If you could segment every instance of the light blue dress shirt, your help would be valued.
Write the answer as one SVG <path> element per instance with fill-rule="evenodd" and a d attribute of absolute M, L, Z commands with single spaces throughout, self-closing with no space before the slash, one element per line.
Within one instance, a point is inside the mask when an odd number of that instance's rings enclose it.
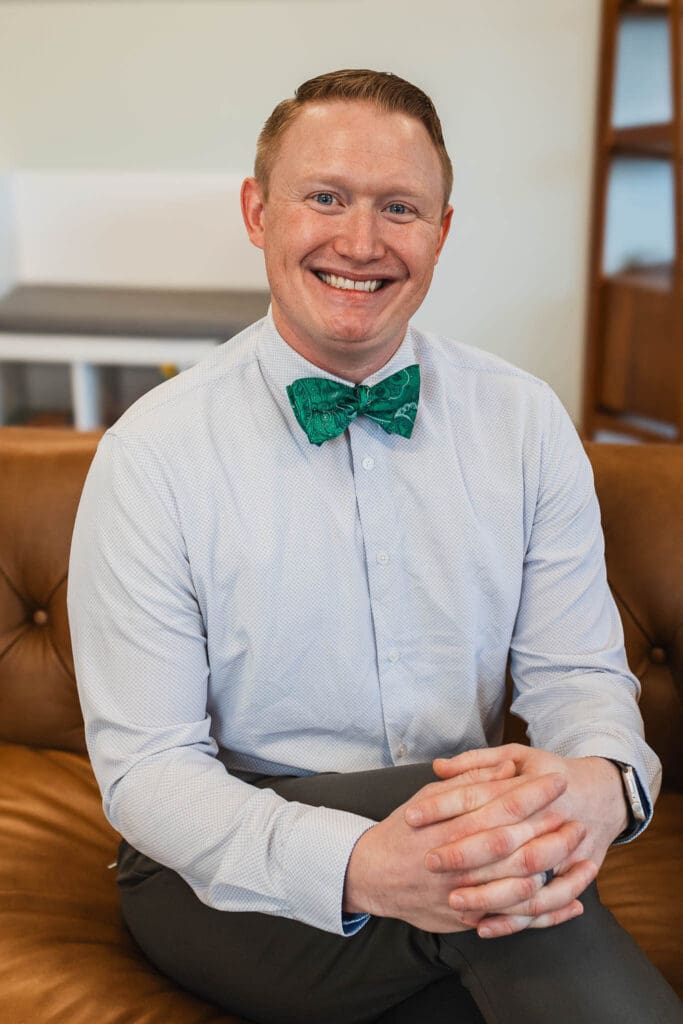
<path fill-rule="evenodd" d="M 508 653 L 516 688 L 514 711 L 528 721 L 533 745 L 567 756 L 600 755 L 634 764 L 650 810 L 660 781 L 660 764 L 643 739 L 637 684 L 625 661 L 621 624 L 606 582 L 600 521 L 589 462 L 562 406 L 547 385 L 490 355 L 411 328 L 395 356 L 368 384 L 414 362 L 421 364 L 422 390 L 412 439 L 387 434 L 368 418 L 357 418 L 346 433 L 319 447 L 310 444 L 290 408 L 285 388 L 296 377 L 325 375 L 285 344 L 268 316 L 135 404 L 102 439 L 83 492 L 74 532 L 68 599 L 77 678 L 91 757 L 108 819 L 136 849 L 179 872 L 203 902 L 219 909 L 276 913 L 341 935 L 343 878 L 352 847 L 372 822 L 354 814 L 290 803 L 229 773 L 299 774 L 368 769 L 420 761 L 501 742 Z"/>

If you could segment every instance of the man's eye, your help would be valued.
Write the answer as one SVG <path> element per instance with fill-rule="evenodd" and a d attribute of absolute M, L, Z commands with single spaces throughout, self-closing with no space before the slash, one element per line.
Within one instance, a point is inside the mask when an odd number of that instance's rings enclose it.
<path fill-rule="evenodd" d="M 334 197 L 329 193 L 319 193 L 314 196 L 316 202 L 322 205 L 331 206 L 334 202 Z"/>
<path fill-rule="evenodd" d="M 397 203 L 391 203 L 387 208 L 391 214 L 400 215 L 406 214 L 408 212 L 408 208 L 405 204 L 396 202 Z"/>

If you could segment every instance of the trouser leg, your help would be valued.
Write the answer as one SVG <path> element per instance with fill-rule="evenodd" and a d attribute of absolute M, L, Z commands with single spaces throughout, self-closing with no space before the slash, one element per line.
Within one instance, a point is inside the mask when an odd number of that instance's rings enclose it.
<path fill-rule="evenodd" d="M 488 1024 L 545 1024 L 550 1018 L 554 1024 L 613 1024 L 683 1024 L 683 1005 L 657 969 L 599 899 L 595 883 L 583 895 L 584 915 L 551 929 L 531 929 L 505 939 L 483 940 L 473 931 L 437 937 L 441 958 L 448 963 L 471 993 Z M 325 795 L 334 799 L 332 806 L 377 818 L 384 817 L 422 786 L 435 779 L 429 765 L 403 767 L 353 776 L 320 774 L 308 782 L 307 803 L 323 803 Z M 280 794 L 292 800 L 299 780 L 293 779 L 279 786 Z M 447 984 L 442 982 L 439 990 L 446 992 Z M 377 776 L 375 786 L 369 776 Z"/>
<path fill-rule="evenodd" d="M 393 919 L 373 919 L 355 936 L 346 938 L 321 931 L 295 921 L 253 913 L 224 913 L 204 906 L 176 873 L 159 865 L 121 843 L 118 872 L 123 916 L 137 942 L 156 967 L 187 989 L 258 1024 L 373 1024 L 395 1008 L 382 1024 L 482 1024 L 482 1019 L 468 993 L 460 985 L 449 966 L 441 961 L 437 938 Z M 269 787 L 288 799 L 345 809 L 379 819 L 434 777 L 429 766 L 408 766 L 386 771 L 258 780 L 260 788 Z M 434 982 L 446 982 L 432 992 Z"/>
<path fill-rule="evenodd" d="M 123 845 L 120 872 L 122 911 L 133 934 L 154 964 L 182 985 L 233 1012 L 265 1024 L 303 1024 L 307 1021 L 346 1024 L 382 1019 L 385 1024 L 403 1024 L 410 1021 L 433 1024 L 472 1024 L 482 1018 L 489 1024 L 569 1024 L 595 1024 L 599 1022 L 678 1024 L 683 1020 L 680 1003 L 653 966 L 598 901 L 597 894 L 587 894 L 585 916 L 553 929 L 533 930 L 506 939 L 480 940 L 474 931 L 438 937 L 389 919 L 374 919 L 353 938 L 337 937 L 289 920 L 257 914 L 225 913 L 206 908 L 175 873 L 140 856 Z M 352 811 L 380 820 L 434 777 L 428 764 L 360 773 L 259 780 L 257 786 L 269 786 L 285 798 Z M 481 1018 L 456 981 L 459 975 L 478 1004 Z"/>
<path fill-rule="evenodd" d="M 136 882 L 131 876 L 120 888 L 123 916 L 135 940 L 155 966 L 184 988 L 256 1024 L 368 1024 L 435 980 L 450 977 L 450 967 L 440 962 L 436 941 L 400 922 L 373 919 L 357 936 L 346 938 L 326 933 L 295 921 L 253 913 L 224 913 L 204 906 L 176 873 L 164 868 Z M 478 1015 L 463 1018 L 463 1024 L 482 1022 Z M 460 1024 L 457 1018 L 449 1018 L 450 1024 Z"/>
<path fill-rule="evenodd" d="M 597 886 L 593 883 L 583 895 L 584 914 L 562 925 L 547 929 L 528 930 L 504 939 L 482 940 L 473 932 L 442 936 L 441 950 L 444 960 L 450 963 L 473 995 L 486 1021 L 497 1024 L 548 1024 L 645 1024 L 683 1024 L 683 1005 L 669 985 L 635 942 L 600 901 Z"/>

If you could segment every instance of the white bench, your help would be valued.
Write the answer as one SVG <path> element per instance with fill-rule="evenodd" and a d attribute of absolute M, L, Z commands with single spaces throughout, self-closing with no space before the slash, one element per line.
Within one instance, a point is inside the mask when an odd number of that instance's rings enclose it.
<path fill-rule="evenodd" d="M 268 295 L 261 254 L 248 243 L 239 212 L 239 180 L 229 176 L 199 176 L 23 173 L 5 177 L 0 183 L 0 208 L 11 217 L 11 229 L 3 232 L 5 251 L 0 253 L 0 265 L 10 266 L 10 286 L 0 303 L 0 424 L 11 415 L 21 378 L 16 369 L 29 363 L 68 364 L 74 425 L 83 430 L 103 425 L 99 367 L 172 365 L 182 370 L 266 312 Z"/>

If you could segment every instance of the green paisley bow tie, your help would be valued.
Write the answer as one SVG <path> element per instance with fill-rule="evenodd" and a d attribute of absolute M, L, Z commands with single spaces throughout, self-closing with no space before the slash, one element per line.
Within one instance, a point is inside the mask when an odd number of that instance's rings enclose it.
<path fill-rule="evenodd" d="M 420 365 L 414 364 L 392 374 L 372 387 L 361 384 L 353 387 L 325 378 L 299 378 L 287 387 L 287 393 L 298 422 L 306 433 L 310 442 L 319 446 L 342 433 L 358 415 L 364 415 L 375 421 L 388 433 L 397 433 L 408 439 L 411 435 L 417 411 L 420 386 Z"/>

